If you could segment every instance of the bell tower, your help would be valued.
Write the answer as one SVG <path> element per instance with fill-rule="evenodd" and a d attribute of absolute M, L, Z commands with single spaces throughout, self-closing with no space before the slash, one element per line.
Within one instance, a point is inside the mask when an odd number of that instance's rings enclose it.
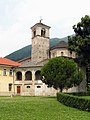
<path fill-rule="evenodd" d="M 49 31 L 50 27 L 42 23 L 41 24 L 41 19 L 40 22 L 35 24 L 35 25 L 31 27 L 32 35 L 32 54 L 31 58 L 33 62 L 37 62 L 36 63 L 48 58 L 49 43 Z"/>

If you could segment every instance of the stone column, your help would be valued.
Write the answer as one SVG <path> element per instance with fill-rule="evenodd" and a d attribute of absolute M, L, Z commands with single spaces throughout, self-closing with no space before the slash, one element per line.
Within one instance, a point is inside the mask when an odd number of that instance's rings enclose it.
<path fill-rule="evenodd" d="M 33 69 L 32 74 L 32 81 L 35 81 L 35 71 Z"/>
<path fill-rule="evenodd" d="M 22 89 L 21 94 L 23 94 L 24 96 L 25 90 L 24 82 L 25 80 L 25 72 L 26 71 L 22 70 Z"/>
<path fill-rule="evenodd" d="M 35 96 L 35 71 L 33 69 L 32 74 L 32 96 Z"/>
<path fill-rule="evenodd" d="M 14 96 L 16 92 L 15 90 L 15 86 L 16 76 L 16 71 L 17 70 L 13 69 L 13 79 L 12 88 L 12 92 Z"/>

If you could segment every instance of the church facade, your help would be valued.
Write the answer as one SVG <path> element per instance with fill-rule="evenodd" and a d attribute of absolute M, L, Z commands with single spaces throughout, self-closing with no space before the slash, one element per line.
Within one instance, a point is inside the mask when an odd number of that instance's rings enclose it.
<path fill-rule="evenodd" d="M 31 56 L 29 56 L 25 58 L 18 61 L 20 65 L 18 67 L 14 67 L 12 68 L 13 72 L 12 82 L 9 83 L 8 84 L 12 83 L 12 85 L 11 89 L 8 89 L 12 91 L 5 90 L 7 91 L 4 92 L 9 92 L 15 95 L 20 95 L 27 96 L 25 95 L 32 96 L 55 96 L 57 92 L 58 91 L 53 88 L 54 87 L 48 88 L 46 84 L 41 81 L 41 71 L 40 71 L 44 64 L 46 64 L 50 58 L 52 58 L 60 56 L 68 57 L 74 59 L 76 57 L 76 53 L 74 52 L 70 52 L 68 49 L 68 44 L 64 41 L 60 41 L 59 44 L 56 45 L 50 48 L 50 27 L 40 22 L 38 23 L 35 24 L 35 25 L 31 27 L 32 37 L 32 49 Z M 79 90 L 80 91 L 85 91 L 85 81 L 83 81 L 80 86 L 71 88 L 68 91 L 69 92 L 75 92 Z M 67 90 L 64 90 L 65 93 Z M 2 92 L 3 94 L 3 91 Z"/>

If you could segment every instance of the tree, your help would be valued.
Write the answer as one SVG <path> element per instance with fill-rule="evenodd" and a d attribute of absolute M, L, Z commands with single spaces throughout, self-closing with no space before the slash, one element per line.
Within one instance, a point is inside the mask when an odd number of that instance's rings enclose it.
<path fill-rule="evenodd" d="M 69 35 L 68 40 L 69 48 L 71 51 L 75 51 L 77 54 L 77 56 L 76 61 L 77 61 L 79 65 L 84 66 L 85 66 L 86 70 L 86 74 L 88 69 L 88 68 L 90 64 L 90 16 L 86 15 L 85 17 L 82 17 L 80 22 L 73 26 L 74 32 L 75 32 L 75 36 L 71 37 Z M 88 77 L 86 78 L 88 79 Z M 86 81 L 88 82 L 88 80 Z M 87 74 L 86 75 L 87 77 Z"/>
<path fill-rule="evenodd" d="M 48 84 L 48 87 L 53 87 L 56 89 L 60 88 L 61 93 L 64 88 L 68 88 L 79 85 L 82 80 L 83 76 L 83 72 L 79 69 L 78 68 L 77 64 L 74 61 L 74 60 L 68 58 L 60 57 L 55 57 L 57 58 L 53 58 L 49 60 L 49 62 L 42 67 L 41 72 L 42 76 L 45 76 L 42 79 L 42 81 L 46 84 Z"/>

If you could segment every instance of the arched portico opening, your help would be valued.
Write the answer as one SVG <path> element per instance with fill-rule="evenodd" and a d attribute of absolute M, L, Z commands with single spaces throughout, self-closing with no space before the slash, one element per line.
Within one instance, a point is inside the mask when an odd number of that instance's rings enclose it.
<path fill-rule="evenodd" d="M 22 72 L 18 71 L 16 74 L 16 80 L 22 80 Z"/>
<path fill-rule="evenodd" d="M 41 80 L 42 76 L 41 75 L 41 71 L 39 70 L 35 72 L 35 80 Z"/>
<path fill-rule="evenodd" d="M 31 71 L 27 71 L 25 74 L 25 80 L 32 80 L 32 72 Z"/>

